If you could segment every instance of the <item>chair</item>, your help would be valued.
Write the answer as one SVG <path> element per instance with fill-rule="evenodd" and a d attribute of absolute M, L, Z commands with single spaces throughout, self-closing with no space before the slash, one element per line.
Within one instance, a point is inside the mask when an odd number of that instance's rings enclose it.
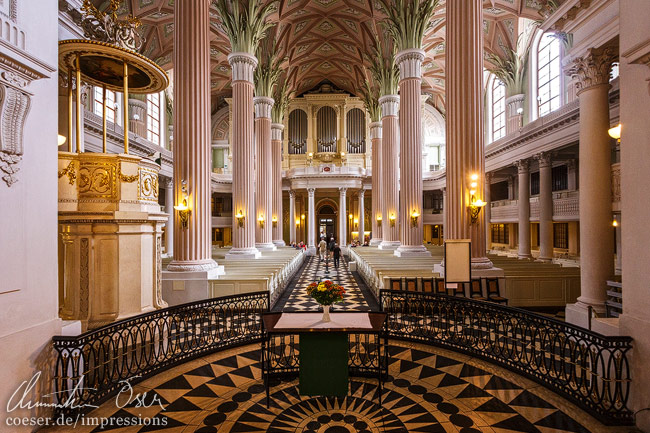
<path fill-rule="evenodd" d="M 457 297 L 466 297 L 465 286 L 465 284 L 463 283 L 456 283 L 455 287 L 453 290 L 453 295 Z"/>
<path fill-rule="evenodd" d="M 405 282 L 406 290 L 409 291 L 418 291 L 417 284 L 417 278 L 405 278 Z"/>
<path fill-rule="evenodd" d="M 429 293 L 434 292 L 435 284 L 435 279 L 433 278 L 422 278 L 421 281 L 422 287 L 422 291 L 426 293 L 428 292 Z"/>
<path fill-rule="evenodd" d="M 389 290 L 402 290 L 402 287 L 401 278 L 390 278 L 389 281 Z"/>
<path fill-rule="evenodd" d="M 490 301 L 507 305 L 508 299 L 500 295 L 499 286 L 499 282 L 498 278 L 486 278 L 486 283 L 488 299 Z"/>
<path fill-rule="evenodd" d="M 472 279 L 470 283 L 470 297 L 475 300 L 486 301 L 487 301 L 487 298 L 483 296 L 483 292 L 482 288 L 481 281 L 480 279 Z"/>
<path fill-rule="evenodd" d="M 444 279 L 436 279 L 435 282 L 436 290 L 435 290 L 437 294 L 440 294 L 447 295 L 447 293 Z"/>

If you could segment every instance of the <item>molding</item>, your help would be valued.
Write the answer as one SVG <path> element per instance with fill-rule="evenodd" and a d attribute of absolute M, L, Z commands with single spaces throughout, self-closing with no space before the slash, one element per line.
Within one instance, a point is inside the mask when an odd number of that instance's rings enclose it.
<path fill-rule="evenodd" d="M 258 64 L 257 58 L 251 54 L 243 52 L 236 52 L 228 55 L 227 59 L 232 69 L 232 82 L 243 81 L 254 83 L 254 71 Z"/>
<path fill-rule="evenodd" d="M 382 118 L 389 116 L 398 116 L 399 111 L 399 107 L 400 97 L 397 95 L 385 95 L 380 97 L 378 101 L 381 107 L 382 114 Z"/>

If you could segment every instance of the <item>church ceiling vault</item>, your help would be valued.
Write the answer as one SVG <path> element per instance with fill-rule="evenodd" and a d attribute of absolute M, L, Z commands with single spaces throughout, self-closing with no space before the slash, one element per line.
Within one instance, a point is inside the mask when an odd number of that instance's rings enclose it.
<path fill-rule="evenodd" d="M 299 95 L 324 80 L 329 80 L 337 87 L 358 96 L 361 83 L 365 80 L 365 57 L 370 54 L 375 35 L 383 33 L 379 23 L 384 17 L 380 4 L 375 0 L 280 0 L 277 9 L 269 19 L 279 24 L 272 30 L 286 58 L 286 75 L 293 90 Z M 146 41 L 141 51 L 165 69 L 173 68 L 173 0 L 124 0 L 119 12 L 121 16 L 132 13 L 143 21 L 142 31 Z M 503 55 L 503 50 L 515 46 L 523 19 L 538 20 L 541 0 L 484 0 L 484 17 L 483 28 L 486 51 Z M 442 0 L 432 19 L 432 25 L 424 38 L 425 60 L 423 66 L 423 92 L 431 95 L 434 106 L 444 108 L 445 28 L 445 0 Z M 211 87 L 213 96 L 230 96 L 230 69 L 227 59 L 231 45 L 221 28 L 218 12 L 211 7 Z M 108 0 L 93 0 L 100 9 L 107 7 Z"/>

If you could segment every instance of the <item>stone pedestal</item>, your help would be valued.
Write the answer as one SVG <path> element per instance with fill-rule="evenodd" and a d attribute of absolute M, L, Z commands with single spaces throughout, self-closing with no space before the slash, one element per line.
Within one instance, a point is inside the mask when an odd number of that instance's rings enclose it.
<path fill-rule="evenodd" d="M 481 209 L 476 220 L 472 221 L 470 210 L 472 195 L 478 200 L 485 200 L 485 181 L 483 72 L 483 6 L 479 0 L 448 2 L 446 6 L 446 89 L 447 117 L 446 140 L 447 158 L 446 179 L 448 212 L 446 213 L 445 230 L 445 239 L 471 239 L 471 260 L 473 269 L 492 269 L 492 262 L 486 257 L 486 229 L 485 212 Z M 473 187 L 471 183 L 474 177 L 477 185 Z"/>
<path fill-rule="evenodd" d="M 255 139 L 256 143 L 255 166 L 255 198 L 256 212 L 255 216 L 256 238 L 255 247 L 259 250 L 275 250 L 276 246 L 272 241 L 272 213 L 273 171 L 271 141 L 271 110 L 275 101 L 268 97 L 259 96 L 254 98 L 255 117 Z"/>
<path fill-rule="evenodd" d="M 610 138 L 607 131 L 610 126 L 609 119 L 609 71 L 612 63 L 617 57 L 617 52 L 612 48 L 588 50 L 588 54 L 575 60 L 571 65 L 569 72 L 576 82 L 580 106 L 580 145 L 579 176 L 580 196 L 587 199 L 580 199 L 580 248 L 581 294 L 576 304 L 567 305 L 566 316 L 567 323 L 581 324 L 585 322 L 588 306 L 598 312 L 603 312 L 606 298 L 606 281 L 614 275 L 614 238 L 611 224 L 612 220 L 611 195 L 611 159 Z"/>
<path fill-rule="evenodd" d="M 395 60 L 400 70 L 400 112 L 399 116 L 400 128 L 400 236 L 400 245 L 395 252 L 396 256 L 402 257 L 413 256 L 430 256 L 430 253 L 423 244 L 423 217 L 422 152 L 421 93 L 421 65 L 424 58 L 424 51 L 419 49 L 408 49 L 398 53 Z"/>
<path fill-rule="evenodd" d="M 277 246 L 285 246 L 285 242 L 283 238 L 283 213 L 282 190 L 282 132 L 285 125 L 278 123 L 272 123 L 271 128 L 272 167 L 272 221 L 274 218 L 276 222 L 272 222 L 272 234 L 273 243 Z"/>
<path fill-rule="evenodd" d="M 371 216 L 372 236 L 370 243 L 371 246 L 376 246 L 380 244 L 382 240 L 383 218 L 382 213 L 383 201 L 382 186 L 383 169 L 382 162 L 383 158 L 382 141 L 382 126 L 381 122 L 374 122 L 370 124 L 370 135 L 372 147 L 372 183 L 371 198 L 372 212 Z"/>
<path fill-rule="evenodd" d="M 254 55 L 246 53 L 231 53 L 228 57 L 232 70 L 232 95 L 232 168 L 233 178 L 232 182 L 233 198 L 233 246 L 226 256 L 226 260 L 247 260 L 259 258 L 262 254 L 255 246 L 255 228 L 257 223 L 256 218 L 254 196 L 254 145 L 253 122 L 253 74 L 258 62 Z M 236 217 L 241 214 L 241 218 Z"/>
<path fill-rule="evenodd" d="M 394 250 L 400 245 L 399 234 L 399 168 L 398 164 L 399 158 L 399 148 L 398 141 L 399 125 L 397 116 L 399 111 L 399 95 L 386 95 L 379 98 L 382 112 L 382 165 L 383 169 L 382 176 L 382 194 L 383 198 L 382 209 L 382 240 L 379 249 Z"/>
<path fill-rule="evenodd" d="M 74 153 L 59 152 L 59 207 L 59 282 L 60 316 L 65 320 L 81 320 L 85 329 L 96 328 L 124 318 L 168 306 L 162 297 L 161 271 L 162 241 L 162 227 L 168 218 L 158 204 L 158 165 L 138 157 L 120 154 Z"/>
<path fill-rule="evenodd" d="M 168 266 L 167 270 L 176 272 L 197 271 L 207 271 L 217 267 L 217 263 L 212 259 L 211 248 L 211 156 L 210 108 L 209 5 L 201 2 L 176 2 L 174 6 L 175 23 L 174 42 L 174 79 L 174 132 L 175 136 L 173 153 L 174 159 L 174 205 L 180 204 L 186 199 L 189 210 L 187 225 L 182 226 L 179 211 L 175 211 L 174 226 L 174 259 Z"/>

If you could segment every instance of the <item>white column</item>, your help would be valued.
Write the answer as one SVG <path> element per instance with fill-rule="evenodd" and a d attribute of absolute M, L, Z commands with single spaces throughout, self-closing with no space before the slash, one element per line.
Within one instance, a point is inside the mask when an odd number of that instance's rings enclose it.
<path fill-rule="evenodd" d="M 308 194 L 308 223 L 307 227 L 308 249 L 311 255 L 316 253 L 316 229 L 315 206 L 315 188 L 307 188 Z"/>
<path fill-rule="evenodd" d="M 338 242 L 341 247 L 347 245 L 347 214 L 346 204 L 347 196 L 346 198 L 347 188 L 339 188 L 339 235 Z"/>
<path fill-rule="evenodd" d="M 492 173 L 485 173 L 485 200 L 486 204 L 484 208 L 485 210 L 486 232 L 485 230 L 486 238 L 486 250 L 489 252 L 491 248 L 491 185 Z"/>
<path fill-rule="evenodd" d="M 258 62 L 255 56 L 242 52 L 229 54 L 228 59 L 232 69 L 232 86 L 233 90 L 232 107 L 232 177 L 233 205 L 232 234 L 233 246 L 226 256 L 226 260 L 246 260 L 258 258 L 262 255 L 255 245 L 255 228 L 257 223 L 255 209 L 254 180 L 254 156 L 255 144 L 254 140 L 253 75 Z"/>
<path fill-rule="evenodd" d="M 285 242 L 283 238 L 283 213 L 282 190 L 282 132 L 285 126 L 280 123 L 273 123 L 271 126 L 272 165 L 273 186 L 272 197 L 272 220 L 274 217 L 277 221 L 272 230 L 273 243 L 277 246 L 285 246 Z"/>
<path fill-rule="evenodd" d="M 519 194 L 518 201 L 518 221 L 519 235 L 518 233 L 519 242 L 518 257 L 522 259 L 531 258 L 530 212 L 530 200 L 529 202 L 530 186 L 529 164 L 528 160 L 520 160 L 515 163 L 518 170 L 518 190 Z"/>
<path fill-rule="evenodd" d="M 364 233 L 365 229 L 365 211 L 364 207 L 365 195 L 365 189 L 362 188 L 358 193 L 358 207 L 359 205 L 358 214 L 358 218 L 359 222 L 358 225 L 359 241 L 362 246 L 364 243 L 365 237 Z"/>
<path fill-rule="evenodd" d="M 165 212 L 169 215 L 167 221 L 165 225 L 165 245 L 166 255 L 169 257 L 173 256 L 173 226 L 174 208 L 173 199 L 174 195 L 173 190 L 173 181 L 171 180 L 165 184 Z"/>
<path fill-rule="evenodd" d="M 552 169 L 551 155 L 546 151 L 536 156 L 539 163 L 539 180 L 540 184 L 539 197 L 539 219 L 540 241 L 540 253 L 538 259 L 542 261 L 551 261 L 553 257 L 553 206 L 551 173 Z"/>
<path fill-rule="evenodd" d="M 290 243 L 294 243 L 297 242 L 296 233 L 296 226 L 295 203 L 295 191 L 290 189 L 289 194 L 289 225 Z"/>

